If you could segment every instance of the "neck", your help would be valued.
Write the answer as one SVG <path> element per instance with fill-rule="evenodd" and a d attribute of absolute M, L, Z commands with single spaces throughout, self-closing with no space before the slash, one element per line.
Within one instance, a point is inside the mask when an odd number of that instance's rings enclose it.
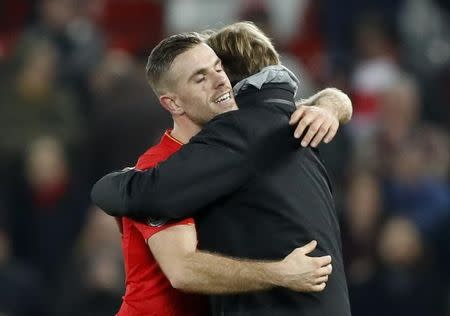
<path fill-rule="evenodd" d="M 173 117 L 174 124 L 173 129 L 171 132 L 171 136 L 175 138 L 181 142 L 185 144 L 189 142 L 190 139 L 198 133 L 201 129 L 201 127 L 193 122 L 184 115 L 183 116 Z"/>

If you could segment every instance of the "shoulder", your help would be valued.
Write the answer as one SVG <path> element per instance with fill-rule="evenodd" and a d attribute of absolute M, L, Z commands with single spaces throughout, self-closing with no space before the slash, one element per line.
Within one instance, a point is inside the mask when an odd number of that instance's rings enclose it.
<path fill-rule="evenodd" d="M 151 147 L 139 157 L 135 167 L 138 169 L 146 169 L 151 168 L 158 164 L 158 163 L 167 159 L 170 155 L 169 151 L 165 148 L 159 144 Z"/>
<path fill-rule="evenodd" d="M 266 116 L 271 110 L 255 104 L 254 106 L 250 107 L 241 108 L 238 110 L 231 111 L 218 115 L 206 124 L 200 132 L 196 136 L 202 137 L 203 136 L 220 135 L 230 133 L 238 133 L 247 132 L 252 129 L 251 123 L 259 121 L 261 118 Z"/>
<path fill-rule="evenodd" d="M 202 144 L 204 145 L 226 147 L 235 151 L 241 151 L 246 145 L 246 139 L 248 138 L 249 130 L 248 126 L 243 123 L 241 116 L 241 110 L 237 110 L 224 113 L 217 116 L 205 125 L 201 131 L 194 137 L 190 141 L 188 145 L 195 144 Z"/>

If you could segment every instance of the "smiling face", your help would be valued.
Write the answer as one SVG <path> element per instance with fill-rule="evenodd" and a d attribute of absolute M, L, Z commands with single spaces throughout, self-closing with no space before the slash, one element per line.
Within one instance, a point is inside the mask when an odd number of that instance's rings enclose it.
<path fill-rule="evenodd" d="M 168 80 L 171 84 L 170 91 L 159 98 L 168 98 L 183 110 L 183 114 L 188 116 L 192 121 L 201 126 L 205 124 L 217 115 L 226 112 L 237 109 L 233 94 L 232 87 L 229 80 L 222 67 L 221 61 L 214 52 L 208 45 L 201 43 L 186 51 L 176 57 L 173 62 L 168 73 Z"/>

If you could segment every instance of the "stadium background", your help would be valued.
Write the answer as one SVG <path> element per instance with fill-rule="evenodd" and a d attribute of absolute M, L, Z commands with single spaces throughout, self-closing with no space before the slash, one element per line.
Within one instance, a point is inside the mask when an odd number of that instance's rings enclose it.
<path fill-rule="evenodd" d="M 449 1 L 425 0 L 259 0 L 77 0 L 1 0 L 0 6 L 0 315 L 112 315 L 117 309 L 123 289 L 123 272 L 119 234 L 113 221 L 90 204 L 88 193 L 93 182 L 106 172 L 134 164 L 136 157 L 155 141 L 170 122 L 145 82 L 144 65 L 151 48 L 166 35 L 183 31 L 216 28 L 238 20 L 253 20 L 272 37 L 286 64 L 298 74 L 301 80 L 300 97 L 308 96 L 324 87 L 335 86 L 350 94 L 354 105 L 353 122 L 342 128 L 332 145 L 322 146 L 323 156 L 335 182 L 337 203 L 341 219 L 344 250 L 352 307 L 354 316 L 379 315 L 450 315 L 450 196 L 449 192 L 450 46 Z"/>

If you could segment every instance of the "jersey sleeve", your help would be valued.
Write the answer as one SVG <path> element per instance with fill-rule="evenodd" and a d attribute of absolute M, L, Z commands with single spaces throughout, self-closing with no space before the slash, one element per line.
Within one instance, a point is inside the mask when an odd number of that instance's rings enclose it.
<path fill-rule="evenodd" d="M 154 235 L 159 232 L 173 226 L 182 225 L 194 225 L 195 223 L 194 218 L 188 218 L 181 220 L 177 221 L 155 220 L 148 220 L 145 222 L 136 221 L 132 220 L 131 222 L 140 233 L 145 240 L 147 240 Z"/>

